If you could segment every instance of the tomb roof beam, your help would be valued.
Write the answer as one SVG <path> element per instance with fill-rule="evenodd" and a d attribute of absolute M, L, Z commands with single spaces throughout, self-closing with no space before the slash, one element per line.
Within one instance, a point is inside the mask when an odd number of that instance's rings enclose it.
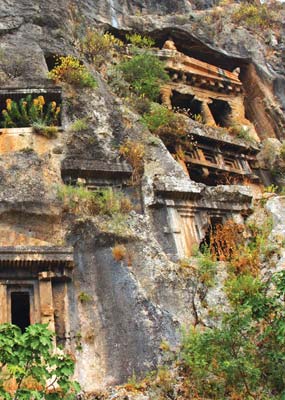
<path fill-rule="evenodd" d="M 0 274 L 11 274 L 11 269 L 16 269 L 39 272 L 48 271 L 52 271 L 54 280 L 69 280 L 71 279 L 74 263 L 73 248 L 69 247 L 47 246 L 5 246 L 0 248 Z"/>
<path fill-rule="evenodd" d="M 126 178 L 130 178 L 132 174 L 132 169 L 130 165 L 124 162 L 112 162 L 110 163 L 102 161 L 86 159 L 73 158 L 64 159 L 61 166 L 62 174 L 67 175 L 73 176 L 74 175 L 82 177 L 90 177 L 109 178 L 113 178 L 120 177 L 121 179 Z"/>

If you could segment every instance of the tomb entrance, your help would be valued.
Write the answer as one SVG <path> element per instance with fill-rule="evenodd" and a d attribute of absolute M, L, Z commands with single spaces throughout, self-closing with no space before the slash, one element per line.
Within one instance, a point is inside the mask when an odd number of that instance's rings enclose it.
<path fill-rule="evenodd" d="M 49 328 L 62 336 L 66 332 L 68 320 L 68 313 L 62 314 L 56 309 L 58 304 L 67 306 L 67 285 L 72 280 L 73 260 L 73 249 L 69 248 L 52 246 L 48 247 L 42 246 L 16 246 L 14 247 L 0 247 L 0 299 L 1 303 L 0 314 L 0 323 L 10 322 L 19 326 L 22 331 L 31 324 L 38 323 L 48 324 Z"/>

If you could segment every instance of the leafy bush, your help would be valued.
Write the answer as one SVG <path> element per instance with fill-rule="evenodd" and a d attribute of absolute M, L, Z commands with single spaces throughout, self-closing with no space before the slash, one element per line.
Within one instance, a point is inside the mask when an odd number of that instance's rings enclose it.
<path fill-rule="evenodd" d="M 19 102 L 16 102 L 11 99 L 6 99 L 6 109 L 2 110 L 2 113 L 4 120 L 1 124 L 2 127 L 6 128 L 23 127 L 27 127 L 35 125 L 48 126 L 56 126 L 59 124 L 60 108 L 55 101 L 46 104 L 43 96 L 39 96 L 33 99 L 31 95 L 29 95 L 25 98 L 21 98 Z"/>
<path fill-rule="evenodd" d="M 55 67 L 49 72 L 48 77 L 56 82 L 56 83 L 61 82 L 65 82 L 70 84 L 81 87 L 89 87 L 93 88 L 97 87 L 97 83 L 95 79 L 83 64 L 76 58 L 72 56 L 62 56 L 57 58 Z"/>
<path fill-rule="evenodd" d="M 0 326 L 0 398 L 7 400 L 56 400 L 63 399 L 70 400 L 75 398 L 77 393 L 80 389 L 79 384 L 70 380 L 74 370 L 74 363 L 70 356 L 65 354 L 61 351 L 54 351 L 53 340 L 53 333 L 47 329 L 47 325 L 36 324 L 28 327 L 23 334 L 17 326 L 10 324 L 4 324 Z"/>
<path fill-rule="evenodd" d="M 77 214 L 92 215 L 110 215 L 120 213 L 128 213 L 132 208 L 130 200 L 120 192 L 115 192 L 111 189 L 102 189 L 94 191 L 90 191 L 84 187 L 80 186 L 75 187 L 67 185 L 63 185 L 58 188 L 58 198 L 63 201 L 68 210 Z"/>
<path fill-rule="evenodd" d="M 193 258 L 184 258 L 179 261 L 179 267 L 184 276 L 191 277 L 192 279 L 192 285 L 197 289 L 198 285 L 202 283 L 203 284 L 208 287 L 214 286 L 216 278 L 217 268 L 217 263 L 213 259 L 210 252 L 209 248 L 204 247 L 203 252 L 199 251 L 195 252 L 195 258 L 196 262 L 193 262 Z"/>
<path fill-rule="evenodd" d="M 82 303 L 86 303 L 91 302 L 93 298 L 92 297 L 92 296 L 87 293 L 83 292 L 81 292 L 78 296 L 79 301 Z"/>
<path fill-rule="evenodd" d="M 174 131 L 178 134 L 181 133 L 185 133 L 185 129 L 184 118 L 179 114 L 175 113 L 164 106 L 157 103 L 152 103 L 150 107 L 150 112 L 144 114 L 142 118 L 142 122 L 146 125 L 151 132 L 159 134 L 165 131 Z"/>
<path fill-rule="evenodd" d="M 115 50 L 115 49 L 119 49 L 123 46 L 123 42 L 116 38 L 110 33 L 102 33 L 95 29 L 88 27 L 85 34 L 80 40 L 79 43 L 79 48 L 81 52 L 87 59 L 91 63 L 97 68 L 98 68 L 107 61 L 111 57 Z"/>
<path fill-rule="evenodd" d="M 76 119 L 69 127 L 69 130 L 75 132 L 80 132 L 88 129 L 88 127 L 87 118 Z"/>
<path fill-rule="evenodd" d="M 283 316 L 285 311 L 283 299 L 285 294 L 285 275 L 283 271 L 274 275 L 272 282 L 275 286 L 275 290 L 268 291 L 268 282 L 264 283 L 259 279 L 247 274 L 233 277 L 227 282 L 226 291 L 231 307 L 231 311 L 221 314 L 222 321 L 220 326 L 212 329 L 207 328 L 203 331 L 193 329 L 184 334 L 183 344 L 180 356 L 182 361 L 188 367 L 190 381 L 195 387 L 197 394 L 203 398 L 216 399 L 282 399 L 285 393 L 285 383 L 283 371 L 285 366 L 284 345 L 284 339 L 285 325 Z"/>
<path fill-rule="evenodd" d="M 161 138 L 168 149 L 173 149 L 173 154 L 180 159 L 184 159 L 184 151 L 193 149 L 193 137 L 187 133 L 187 119 L 183 115 L 174 112 L 161 105 L 156 103 L 152 103 L 150 107 L 150 112 L 143 114 L 142 121 L 150 130 Z"/>
<path fill-rule="evenodd" d="M 249 27 L 258 28 L 268 28 L 273 26 L 279 16 L 274 13 L 274 9 L 270 5 L 264 4 L 259 5 L 251 3 L 241 3 L 238 8 L 233 14 L 233 18 L 234 22 L 239 23 L 245 24 Z"/>
<path fill-rule="evenodd" d="M 169 78 L 164 68 L 164 64 L 161 62 L 157 56 L 147 53 L 143 53 L 134 56 L 129 60 L 120 63 L 117 67 L 123 74 L 125 80 L 130 83 L 130 87 L 137 95 L 146 96 L 150 99 L 154 101 L 159 98 L 160 89 L 160 85 L 168 80 Z"/>
<path fill-rule="evenodd" d="M 154 46 L 155 42 L 152 38 L 145 36 L 143 36 L 137 33 L 133 33 L 135 34 L 126 34 L 126 39 L 134 46 L 140 48 L 150 48 Z"/>

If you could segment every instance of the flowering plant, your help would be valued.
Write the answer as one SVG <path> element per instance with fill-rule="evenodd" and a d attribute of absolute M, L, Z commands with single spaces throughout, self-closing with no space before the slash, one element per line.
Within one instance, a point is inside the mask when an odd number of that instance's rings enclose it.
<path fill-rule="evenodd" d="M 57 58 L 55 67 L 49 72 L 48 77 L 57 83 L 60 82 L 65 82 L 76 86 L 85 87 L 91 87 L 93 88 L 97 86 L 97 83 L 95 79 L 84 65 L 76 58 L 72 56 L 63 56 Z"/>
<path fill-rule="evenodd" d="M 35 124 L 40 124 L 46 126 L 58 126 L 61 108 L 57 104 L 55 101 L 49 102 L 47 105 L 43 96 L 38 96 L 37 98 L 33 98 L 29 94 L 26 98 L 22 98 L 19 102 L 14 101 L 10 98 L 6 99 L 6 109 L 2 110 L 3 120 L 0 125 L 5 128 L 24 127 L 32 126 Z"/>

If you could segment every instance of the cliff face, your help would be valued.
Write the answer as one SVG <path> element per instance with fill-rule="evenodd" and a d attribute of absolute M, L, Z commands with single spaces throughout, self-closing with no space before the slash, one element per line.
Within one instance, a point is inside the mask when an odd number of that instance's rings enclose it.
<path fill-rule="evenodd" d="M 53 139 L 35 135 L 30 131 L 2 131 L 0 138 L 0 231 L 0 254 L 7 248 L 37 252 L 37 247 L 74 249 L 74 269 L 72 278 L 62 270 L 68 267 L 63 258 L 51 260 L 59 267 L 51 292 L 52 308 L 38 317 L 43 321 L 53 321 L 59 340 L 76 355 L 77 377 L 87 392 L 126 380 L 134 372 L 138 374 L 155 367 L 160 358 L 159 346 L 163 339 L 175 345 L 179 340 L 179 330 L 182 325 L 201 323 L 206 315 L 202 299 L 217 305 L 223 300 L 216 289 L 206 290 L 202 285 L 197 290 L 191 277 L 185 276 L 177 263 L 190 246 L 185 237 L 198 243 L 203 240 L 210 218 L 221 218 L 231 214 L 238 220 L 249 212 L 251 200 L 260 190 L 260 184 L 215 186 L 192 181 L 184 167 L 173 158 L 169 149 L 159 138 L 153 137 L 139 121 L 140 117 L 112 92 L 105 79 L 106 75 L 93 71 L 98 83 L 97 89 L 76 89 L 66 86 L 62 89 L 61 132 Z M 278 141 L 284 139 L 284 24 L 276 30 L 267 28 L 265 37 L 245 27 L 237 27 L 221 9 L 208 9 L 213 2 L 117 0 L 100 1 L 36 0 L 2 0 L 0 7 L 0 83 L 1 109 L 5 107 L 5 99 L 20 89 L 27 94 L 31 88 L 38 95 L 42 93 L 54 100 L 54 84 L 46 78 L 54 55 L 79 55 L 74 36 L 76 17 L 85 18 L 85 23 L 110 32 L 121 39 L 127 31 L 138 31 L 153 38 L 159 48 L 171 35 L 178 52 L 225 70 L 232 71 L 239 67 L 239 78 L 244 87 L 245 109 L 241 118 L 253 124 L 260 140 L 272 138 Z M 144 144 L 144 172 L 140 187 L 127 189 L 138 206 L 120 221 L 111 216 L 104 218 L 73 214 L 57 196 L 60 184 L 82 177 L 77 171 L 84 171 L 84 179 L 97 187 L 110 185 L 119 186 L 130 176 L 119 152 L 119 147 L 127 139 Z M 222 139 L 217 126 L 206 127 L 192 120 L 189 129 L 204 149 L 206 135 L 212 148 L 218 139 L 224 153 L 242 152 L 243 174 L 250 174 L 244 160 L 256 155 L 258 148 L 226 135 Z M 75 120 L 86 118 L 89 126 L 78 132 L 69 127 Z M 117 260 L 112 251 L 118 244 L 124 246 L 126 254 Z M 183 222 L 186 213 L 198 216 L 195 225 Z M 236 168 L 225 159 L 219 168 Z M 62 167 L 67 159 L 72 164 L 67 168 Z M 204 159 L 203 168 L 209 167 L 209 161 Z M 49 265 L 50 257 L 40 261 Z M 40 290 L 35 283 L 34 296 Z M 17 280 L 10 277 L 12 287 Z M 208 209 L 216 210 L 209 217 Z"/>

